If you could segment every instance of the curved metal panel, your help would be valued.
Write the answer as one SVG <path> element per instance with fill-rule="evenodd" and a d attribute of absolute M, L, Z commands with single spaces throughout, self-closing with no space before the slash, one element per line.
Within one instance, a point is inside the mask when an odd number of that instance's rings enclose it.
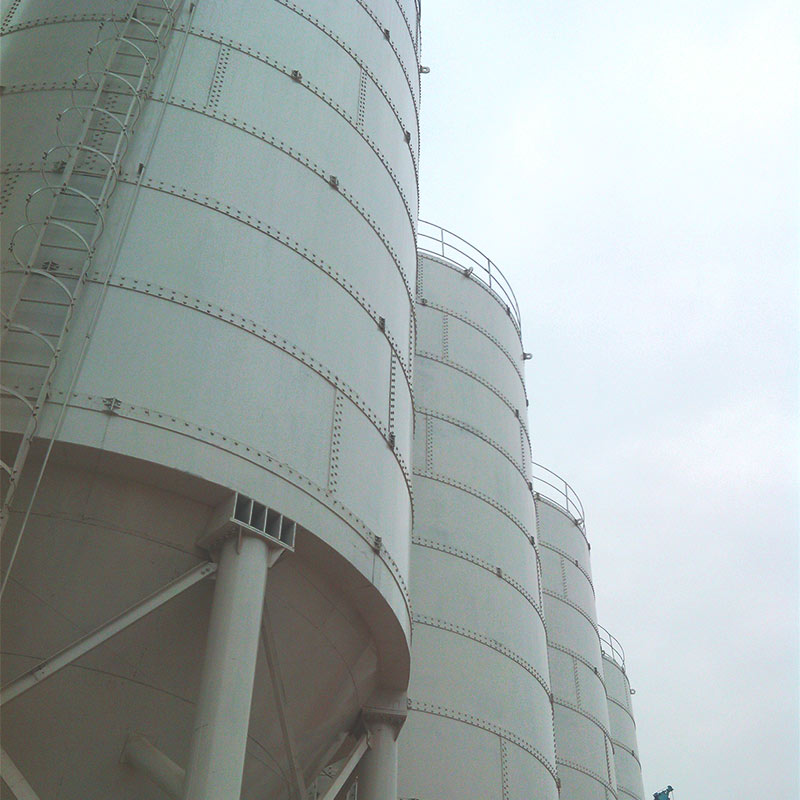
<path fill-rule="evenodd" d="M 411 568 L 415 626 L 409 720 L 400 737 L 400 796 L 406 798 L 558 797 L 551 704 L 532 492 L 530 483 L 521 346 L 512 319 L 494 296 L 452 265 L 422 251 L 417 276 L 424 288 L 418 301 L 414 458 L 415 512 Z"/>
<path fill-rule="evenodd" d="M 552 486 L 549 490 L 553 499 L 538 491 L 535 495 L 538 532 L 542 550 L 542 576 L 545 612 L 548 628 L 548 654 L 554 701 L 554 722 L 557 758 L 562 795 L 573 800 L 594 800 L 598 797 L 618 797 L 616 776 L 593 588 L 591 584 L 591 569 L 583 519 L 576 518 L 567 507 L 572 507 L 567 495 L 561 494 L 558 477 L 550 473 Z"/>
<path fill-rule="evenodd" d="M 601 627 L 600 631 L 603 656 L 603 668 L 608 697 L 608 707 L 612 740 L 614 745 L 614 756 L 618 788 L 621 799 L 644 800 L 645 796 L 644 791 L 635 722 L 631 700 L 632 693 L 625 666 L 624 653 L 617 640 Z"/>

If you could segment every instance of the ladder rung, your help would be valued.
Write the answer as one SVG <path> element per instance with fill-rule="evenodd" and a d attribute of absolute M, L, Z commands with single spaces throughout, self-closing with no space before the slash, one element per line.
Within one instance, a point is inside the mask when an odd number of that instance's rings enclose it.
<path fill-rule="evenodd" d="M 35 339 L 40 337 L 49 339 L 52 338 L 57 340 L 61 335 L 61 333 L 45 333 L 40 330 L 32 329 L 28 330 L 24 328 L 14 327 L 14 325 L 18 325 L 22 323 L 11 323 L 9 330 L 10 332 L 33 336 Z"/>
<path fill-rule="evenodd" d="M 43 299 L 38 299 L 26 297 L 21 297 L 19 302 L 24 302 L 35 303 L 44 305 L 48 305 L 67 308 L 71 307 L 72 303 L 66 303 L 58 301 L 47 300 Z"/>
<path fill-rule="evenodd" d="M 143 78 L 146 72 L 135 73 L 125 72 L 118 70 L 109 69 L 108 74 L 112 77 L 124 77 L 139 78 Z"/>
<path fill-rule="evenodd" d="M 19 361 L 10 359 L 0 358 L 0 363 L 11 365 L 29 367 L 43 369 L 48 369 L 50 366 L 50 362 L 43 364 L 33 362 Z"/>
<path fill-rule="evenodd" d="M 107 152 L 103 151 L 98 148 L 95 148 L 90 145 L 81 150 L 87 156 L 85 157 L 103 155 L 112 160 L 114 154 L 113 152 Z"/>
<path fill-rule="evenodd" d="M 84 253 L 88 255 L 90 251 L 83 247 L 77 247 L 60 244 L 42 242 L 41 247 L 44 247 L 52 249 L 69 251 L 74 252 L 79 252 Z"/>
<path fill-rule="evenodd" d="M 72 218 L 64 218 L 52 216 L 49 218 L 53 221 L 73 223 L 83 225 L 96 226 L 96 220 L 83 220 Z"/>

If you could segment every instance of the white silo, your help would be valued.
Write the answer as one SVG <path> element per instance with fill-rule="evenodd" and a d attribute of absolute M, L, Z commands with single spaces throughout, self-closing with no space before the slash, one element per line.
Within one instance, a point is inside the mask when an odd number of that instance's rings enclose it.
<path fill-rule="evenodd" d="M 415 621 L 408 720 L 400 738 L 400 797 L 444 800 L 558 798 L 552 717 L 533 502 L 530 484 L 530 447 L 518 310 L 514 295 L 500 271 L 476 248 L 441 228 L 420 221 L 417 318 L 418 330 L 415 370 L 414 524 L 411 569 Z"/>
<path fill-rule="evenodd" d="M 626 671 L 624 650 L 618 640 L 603 627 L 599 626 L 604 675 L 607 693 L 611 735 L 614 749 L 617 785 L 620 800 L 645 800 L 640 758 L 631 698 L 633 693 Z"/>
<path fill-rule="evenodd" d="M 10 516 L 3 541 L 3 763 L 13 764 L 43 798 L 236 797 L 254 798 L 299 797 L 325 763 L 363 751 L 365 726 L 372 733 L 362 763 L 362 798 L 391 796 L 396 733 L 405 715 L 411 620 L 407 585 L 411 512 L 411 387 L 418 135 L 418 7 L 413 0 L 271 2 L 151 0 L 144 2 L 16 0 L 5 7 L 2 23 L 3 85 L 3 266 L 3 488 Z"/>
<path fill-rule="evenodd" d="M 540 464 L 533 467 L 536 512 L 542 563 L 542 576 L 545 616 L 548 628 L 548 657 L 554 704 L 554 721 L 558 769 L 562 797 L 572 800 L 606 800 L 617 795 L 614 759 L 611 736 L 590 561 L 590 546 L 586 536 L 583 509 L 578 497 L 567 482 Z"/>

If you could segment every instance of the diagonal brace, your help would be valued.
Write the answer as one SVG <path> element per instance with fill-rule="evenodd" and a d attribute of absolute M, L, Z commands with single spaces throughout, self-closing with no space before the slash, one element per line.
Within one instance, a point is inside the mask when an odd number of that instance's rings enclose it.
<path fill-rule="evenodd" d="M 198 565 L 131 607 L 25 673 L 0 691 L 0 706 L 14 699 L 35 685 L 71 663 L 181 593 L 216 571 L 218 565 L 209 561 Z"/>
<path fill-rule="evenodd" d="M 339 773 L 321 800 L 334 800 L 355 769 L 358 765 L 362 757 L 369 747 L 368 737 L 365 732 L 359 740 L 356 746 L 348 757 Z"/>
<path fill-rule="evenodd" d="M 307 793 L 303 773 L 298 761 L 295 742 L 286 711 L 284 683 L 280 670 L 278 655 L 268 611 L 265 607 L 262 618 L 261 625 L 262 639 L 280 724 L 287 756 L 291 769 L 297 800 L 305 800 Z"/>
<path fill-rule="evenodd" d="M 18 800 L 39 800 L 39 797 L 13 762 L 4 749 L 0 749 L 0 776 L 11 791 L 13 796 Z"/>

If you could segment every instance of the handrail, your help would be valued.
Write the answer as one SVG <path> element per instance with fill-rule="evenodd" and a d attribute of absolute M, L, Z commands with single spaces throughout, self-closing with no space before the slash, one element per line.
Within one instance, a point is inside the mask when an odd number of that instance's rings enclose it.
<path fill-rule="evenodd" d="M 598 625 L 599 632 L 600 632 L 601 652 L 621 668 L 625 672 L 625 658 L 624 651 L 619 641 L 602 626 Z"/>
<path fill-rule="evenodd" d="M 577 494 L 565 479 L 548 468 L 536 462 L 532 462 L 532 487 L 535 492 L 554 502 L 569 513 L 575 520 L 576 524 L 585 532 L 585 512 L 581 501 Z"/>
<path fill-rule="evenodd" d="M 456 234 L 442 227 L 420 219 L 418 229 L 418 247 L 420 251 L 440 256 L 467 272 L 465 273 L 489 290 L 506 310 L 519 332 L 521 323 L 518 303 L 510 284 L 502 272 L 492 260 L 476 247 Z"/>

